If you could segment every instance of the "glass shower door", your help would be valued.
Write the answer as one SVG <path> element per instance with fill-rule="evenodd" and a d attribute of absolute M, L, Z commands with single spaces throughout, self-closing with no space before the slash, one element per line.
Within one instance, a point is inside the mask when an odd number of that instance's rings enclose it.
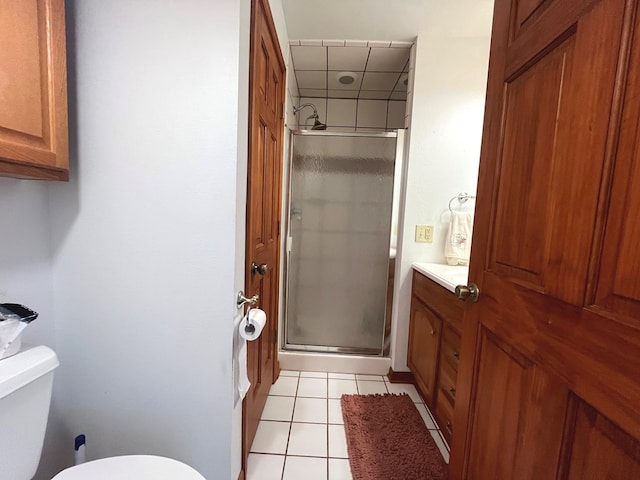
<path fill-rule="evenodd" d="M 292 151 L 289 232 L 290 251 L 288 256 L 285 349 L 374 354 L 379 356 L 382 352 L 390 259 L 390 240 L 396 142 L 395 134 L 332 134 L 328 132 L 295 132 L 292 139 Z"/>

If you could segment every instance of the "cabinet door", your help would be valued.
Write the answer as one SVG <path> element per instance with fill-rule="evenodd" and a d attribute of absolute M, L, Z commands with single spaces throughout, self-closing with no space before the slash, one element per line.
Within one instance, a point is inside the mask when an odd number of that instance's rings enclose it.
<path fill-rule="evenodd" d="M 433 408 L 436 386 L 436 376 L 442 326 L 442 320 L 414 296 L 412 300 L 411 313 L 408 364 L 428 404 Z"/>
<path fill-rule="evenodd" d="M 2 0 L 0 11 L 0 100 L 0 175 L 27 178 L 50 179 L 68 179 L 68 144 L 64 0 Z"/>

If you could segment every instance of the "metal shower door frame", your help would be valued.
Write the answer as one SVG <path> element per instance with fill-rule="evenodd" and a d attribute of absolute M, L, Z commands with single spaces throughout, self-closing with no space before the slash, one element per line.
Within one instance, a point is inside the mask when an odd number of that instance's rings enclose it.
<path fill-rule="evenodd" d="M 367 138 L 395 138 L 398 142 L 398 134 L 394 132 L 365 133 L 359 132 L 338 132 L 322 130 L 297 130 L 290 130 L 289 139 L 288 166 L 286 192 L 286 209 L 284 216 L 286 236 L 283 269 L 283 277 L 282 312 L 281 339 L 280 348 L 285 351 L 357 355 L 361 355 L 382 357 L 388 354 L 388 350 L 385 346 L 389 344 L 391 332 L 387 327 L 387 321 L 383 322 L 382 328 L 380 349 L 374 349 L 313 345 L 292 344 L 287 342 L 287 332 L 289 309 L 288 310 L 290 258 L 291 248 L 291 221 L 292 209 L 291 202 L 292 194 L 293 154 L 294 136 L 358 137 Z M 394 177 L 400 172 L 394 167 Z"/>

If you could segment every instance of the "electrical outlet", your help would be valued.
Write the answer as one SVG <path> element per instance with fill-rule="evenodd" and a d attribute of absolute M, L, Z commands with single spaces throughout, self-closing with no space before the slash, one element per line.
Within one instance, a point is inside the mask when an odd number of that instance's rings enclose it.
<path fill-rule="evenodd" d="M 432 243 L 433 241 L 434 225 L 416 225 L 415 234 L 415 242 L 420 243 Z"/>

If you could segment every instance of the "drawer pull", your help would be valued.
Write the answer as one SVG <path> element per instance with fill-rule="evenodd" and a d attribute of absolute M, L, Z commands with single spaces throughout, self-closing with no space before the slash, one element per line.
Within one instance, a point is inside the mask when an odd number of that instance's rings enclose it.
<path fill-rule="evenodd" d="M 458 351 L 454 351 L 453 354 L 453 356 L 457 359 L 459 359 L 459 353 Z"/>

